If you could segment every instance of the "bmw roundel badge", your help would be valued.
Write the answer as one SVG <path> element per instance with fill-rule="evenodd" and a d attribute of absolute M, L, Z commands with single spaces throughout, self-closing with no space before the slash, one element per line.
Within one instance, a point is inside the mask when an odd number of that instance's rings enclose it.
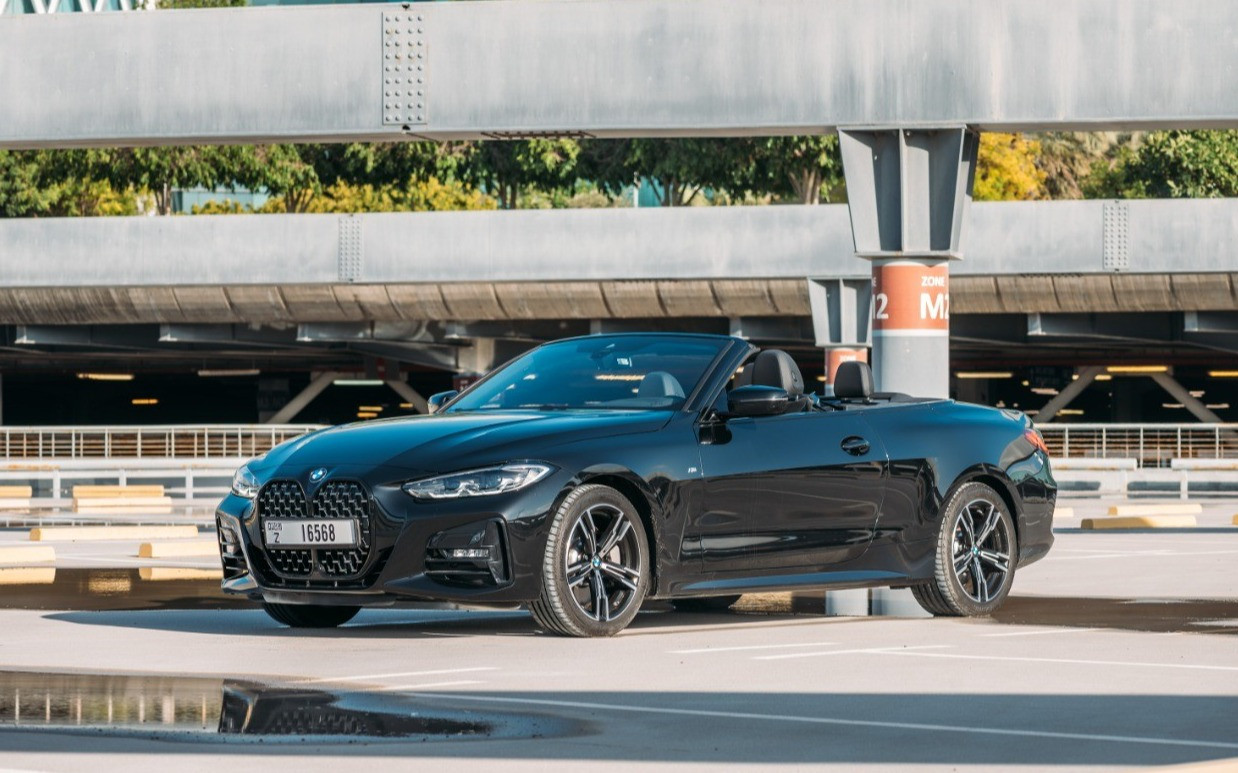
<path fill-rule="evenodd" d="M 327 472 L 326 468 L 317 468 L 310 473 L 309 478 L 312 482 L 317 482 L 323 479 Z"/>

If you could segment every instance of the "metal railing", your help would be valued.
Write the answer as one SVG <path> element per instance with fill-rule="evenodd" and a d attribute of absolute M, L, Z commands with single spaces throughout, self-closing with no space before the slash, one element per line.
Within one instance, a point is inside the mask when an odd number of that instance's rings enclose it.
<path fill-rule="evenodd" d="M 319 428 L 319 425 L 253 425 L 88 426 L 0 427 L 0 457 L 12 459 L 48 458 L 89 459 L 134 458 L 223 458 L 256 456 L 283 442 Z"/>
<path fill-rule="evenodd" d="M 1143 467 L 1168 467 L 1171 459 L 1223 459 L 1238 458 L 1238 424 L 1046 424 L 1038 426 L 1053 457 L 1134 458 Z"/>

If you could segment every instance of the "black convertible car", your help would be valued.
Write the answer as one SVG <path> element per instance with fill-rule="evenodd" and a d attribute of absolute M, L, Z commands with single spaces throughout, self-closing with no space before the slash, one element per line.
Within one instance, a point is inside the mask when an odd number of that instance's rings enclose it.
<path fill-rule="evenodd" d="M 936 615 L 985 615 L 1003 603 L 1018 568 L 1039 559 L 1049 550 L 1056 487 L 1043 441 L 1026 416 L 1015 411 L 872 391 L 872 373 L 859 362 L 842 366 L 832 399 L 806 393 L 800 371 L 790 355 L 728 336 L 633 334 L 568 339 L 540 346 L 493 372 L 464 392 L 431 397 L 432 415 L 346 425 L 315 432 L 284 444 L 242 467 L 216 513 L 226 591 L 259 599 L 270 616 L 290 626 L 339 626 L 364 606 L 433 601 L 475 604 L 527 604 L 539 625 L 575 637 L 613 635 L 629 624 L 646 598 L 668 599 L 680 607 L 723 608 L 750 591 L 879 586 L 910 587 L 921 605 Z"/>

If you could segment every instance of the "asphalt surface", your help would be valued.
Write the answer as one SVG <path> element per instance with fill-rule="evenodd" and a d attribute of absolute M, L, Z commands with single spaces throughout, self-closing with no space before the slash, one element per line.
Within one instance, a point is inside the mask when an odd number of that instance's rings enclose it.
<path fill-rule="evenodd" d="M 1061 520 L 1051 556 L 1019 573 L 1008 605 L 994 619 L 962 620 L 897 617 L 824 617 L 820 597 L 746 596 L 736 612 L 686 615 L 652 604 L 623 635 L 602 641 L 542 635 L 523 611 L 367 610 L 338 631 L 295 631 L 279 627 L 259 611 L 217 597 L 209 581 L 142 581 L 140 564 L 211 569 L 210 559 L 138 560 L 135 544 L 59 544 L 55 583 L 0 587 L 0 770 L 242 770 L 350 771 L 381 765 L 442 770 L 460 764 L 510 770 L 750 769 L 883 770 L 1126 769 L 1238 758 L 1238 528 L 1230 524 L 1238 502 L 1207 503 L 1198 529 L 1139 532 L 1085 532 L 1073 527 L 1111 504 L 1075 500 L 1075 518 Z M 321 735 L 322 728 L 389 728 L 392 717 L 426 719 L 407 739 Z M 292 736 L 222 734 L 240 715 L 259 727 L 292 726 Z M 25 535 L 12 529 L 0 533 L 0 545 Z M 255 707 L 237 713 L 238 694 Z"/>

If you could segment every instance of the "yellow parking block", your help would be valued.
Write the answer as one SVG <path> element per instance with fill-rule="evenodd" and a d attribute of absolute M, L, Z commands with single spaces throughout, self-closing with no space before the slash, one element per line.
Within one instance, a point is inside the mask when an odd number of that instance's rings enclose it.
<path fill-rule="evenodd" d="M 1233 516 L 1232 523 L 1234 525 L 1238 525 L 1238 514 L 1237 514 Z"/>
<path fill-rule="evenodd" d="M 72 486 L 72 495 L 73 499 L 100 498 L 106 499 L 122 497 L 161 497 L 165 495 L 164 485 L 104 485 L 84 484 Z"/>
<path fill-rule="evenodd" d="M 196 557 L 217 556 L 219 552 L 219 546 L 216 539 L 197 540 L 174 542 L 147 542 L 140 545 L 138 553 L 138 557 L 147 558 Z"/>
<path fill-rule="evenodd" d="M 144 581 L 208 580 L 222 580 L 222 568 L 216 569 L 202 569 L 178 567 L 139 567 L 139 578 Z"/>
<path fill-rule="evenodd" d="M 1088 518 L 1082 519 L 1081 528 L 1085 530 L 1112 529 L 1186 528 L 1195 527 L 1197 523 L 1196 518 L 1190 515 L 1145 515 L 1139 516 Z"/>
<path fill-rule="evenodd" d="M 30 510 L 33 505 L 31 498 L 22 498 L 0 497 L 0 510 Z"/>
<path fill-rule="evenodd" d="M 162 539 L 197 538 L 199 534 L 197 527 L 190 525 L 180 526 L 58 526 L 33 528 L 29 534 L 29 540 L 34 541 L 89 541 L 122 540 L 144 541 Z"/>
<path fill-rule="evenodd" d="M 1053 518 L 1073 518 L 1075 514 L 1073 507 L 1056 507 L 1053 514 Z"/>
<path fill-rule="evenodd" d="M 21 564 L 54 562 L 55 558 L 55 549 L 50 546 L 33 546 L 23 545 L 21 546 L 6 546 L 0 547 L 0 563 L 9 564 Z"/>
<path fill-rule="evenodd" d="M 57 570 L 53 567 L 22 567 L 18 568 L 0 568 L 0 586 L 11 585 L 41 585 L 54 583 Z"/>
<path fill-rule="evenodd" d="M 31 486 L 19 485 L 0 485 L 0 499 L 8 498 L 23 499 L 30 499 L 33 495 L 33 490 Z"/>
<path fill-rule="evenodd" d="M 1172 515 L 1194 515 L 1202 513 L 1202 506 L 1198 504 L 1154 504 L 1132 505 L 1112 505 L 1107 512 L 1111 516 L 1149 516 Z"/>

